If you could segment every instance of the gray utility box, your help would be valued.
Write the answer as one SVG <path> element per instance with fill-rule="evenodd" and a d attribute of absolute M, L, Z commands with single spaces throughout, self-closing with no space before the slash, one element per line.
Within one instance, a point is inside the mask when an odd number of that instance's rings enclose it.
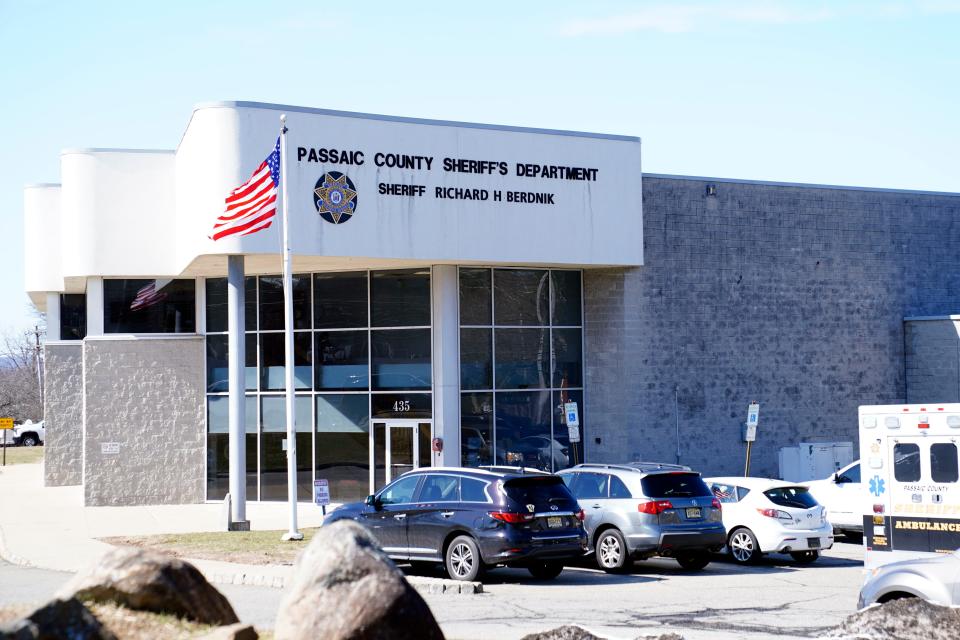
<path fill-rule="evenodd" d="M 802 442 L 795 446 L 788 446 L 779 448 L 779 477 L 787 481 L 798 482 L 823 479 L 829 477 L 837 471 L 854 460 L 853 442 Z"/>

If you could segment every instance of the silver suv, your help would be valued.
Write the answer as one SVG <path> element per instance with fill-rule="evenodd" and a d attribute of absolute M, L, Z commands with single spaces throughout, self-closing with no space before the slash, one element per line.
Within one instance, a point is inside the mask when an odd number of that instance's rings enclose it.
<path fill-rule="evenodd" d="M 582 464 L 558 472 L 585 512 L 585 528 L 599 567 L 608 572 L 621 571 L 632 559 L 644 559 L 657 555 L 675 558 L 682 567 L 689 570 L 700 570 L 709 564 L 711 552 L 719 551 L 726 541 L 720 505 L 698 473 L 685 466 L 655 463 L 636 462 L 625 464 Z"/>

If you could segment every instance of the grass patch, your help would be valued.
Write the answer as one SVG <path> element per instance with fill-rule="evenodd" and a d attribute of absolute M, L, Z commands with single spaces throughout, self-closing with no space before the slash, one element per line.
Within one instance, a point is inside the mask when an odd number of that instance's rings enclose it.
<path fill-rule="evenodd" d="M 284 531 L 212 532 L 102 538 L 105 543 L 121 546 L 132 546 L 166 552 L 178 557 L 214 560 L 256 565 L 275 564 L 292 565 L 297 556 L 306 546 L 317 529 L 302 529 L 304 541 L 281 541 Z"/>
<path fill-rule="evenodd" d="M 27 464 L 35 464 L 39 463 L 43 460 L 44 450 L 43 446 L 27 447 L 23 447 L 8 445 L 6 448 L 6 465 Z M 2 461 L 3 451 L 0 451 L 0 461 Z"/>

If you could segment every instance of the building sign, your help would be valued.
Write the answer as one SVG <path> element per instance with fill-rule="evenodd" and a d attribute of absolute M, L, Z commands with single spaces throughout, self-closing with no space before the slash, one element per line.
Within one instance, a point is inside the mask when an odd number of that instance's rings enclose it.
<path fill-rule="evenodd" d="M 177 152 L 178 219 L 190 225 L 199 217 L 204 223 L 193 254 L 277 253 L 277 225 L 266 232 L 214 243 L 205 239 L 213 217 L 222 210 L 224 194 L 251 174 L 276 139 L 280 113 L 287 113 L 286 161 L 292 248 L 294 255 L 352 259 L 417 260 L 454 263 L 641 266 L 642 262 L 642 231 L 640 143 L 639 138 L 408 119 L 241 103 L 228 103 L 196 112 Z M 235 162 L 222 162 L 224 150 L 200 141 L 213 136 L 241 154 Z"/>
<path fill-rule="evenodd" d="M 114 455 L 119 454 L 120 448 L 120 443 L 114 442 L 102 442 L 101 445 L 101 455 Z"/>

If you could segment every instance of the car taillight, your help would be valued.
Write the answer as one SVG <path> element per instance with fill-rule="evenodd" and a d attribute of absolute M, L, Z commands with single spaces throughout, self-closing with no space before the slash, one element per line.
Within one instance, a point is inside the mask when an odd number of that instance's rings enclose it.
<path fill-rule="evenodd" d="M 526 522 L 533 520 L 534 515 L 532 514 L 513 512 L 506 512 L 499 511 L 495 512 L 489 512 L 490 517 L 503 522 L 514 524 Z"/>
<path fill-rule="evenodd" d="M 657 515 L 673 507 L 671 502 L 666 500 L 659 500 L 657 501 L 652 501 L 642 502 L 638 504 L 638 512 L 654 515 Z"/>
<path fill-rule="evenodd" d="M 793 520 L 791 515 L 781 510 L 773 509 L 767 508 L 769 509 L 756 509 L 760 514 L 768 517 L 780 520 L 784 520 L 789 522 Z"/>
<path fill-rule="evenodd" d="M 713 498 L 711 505 L 713 508 L 718 509 L 718 510 L 723 508 L 718 498 Z"/>
<path fill-rule="evenodd" d="M 582 522 L 585 520 L 585 513 L 583 509 L 580 509 L 576 514 L 577 519 Z"/>

